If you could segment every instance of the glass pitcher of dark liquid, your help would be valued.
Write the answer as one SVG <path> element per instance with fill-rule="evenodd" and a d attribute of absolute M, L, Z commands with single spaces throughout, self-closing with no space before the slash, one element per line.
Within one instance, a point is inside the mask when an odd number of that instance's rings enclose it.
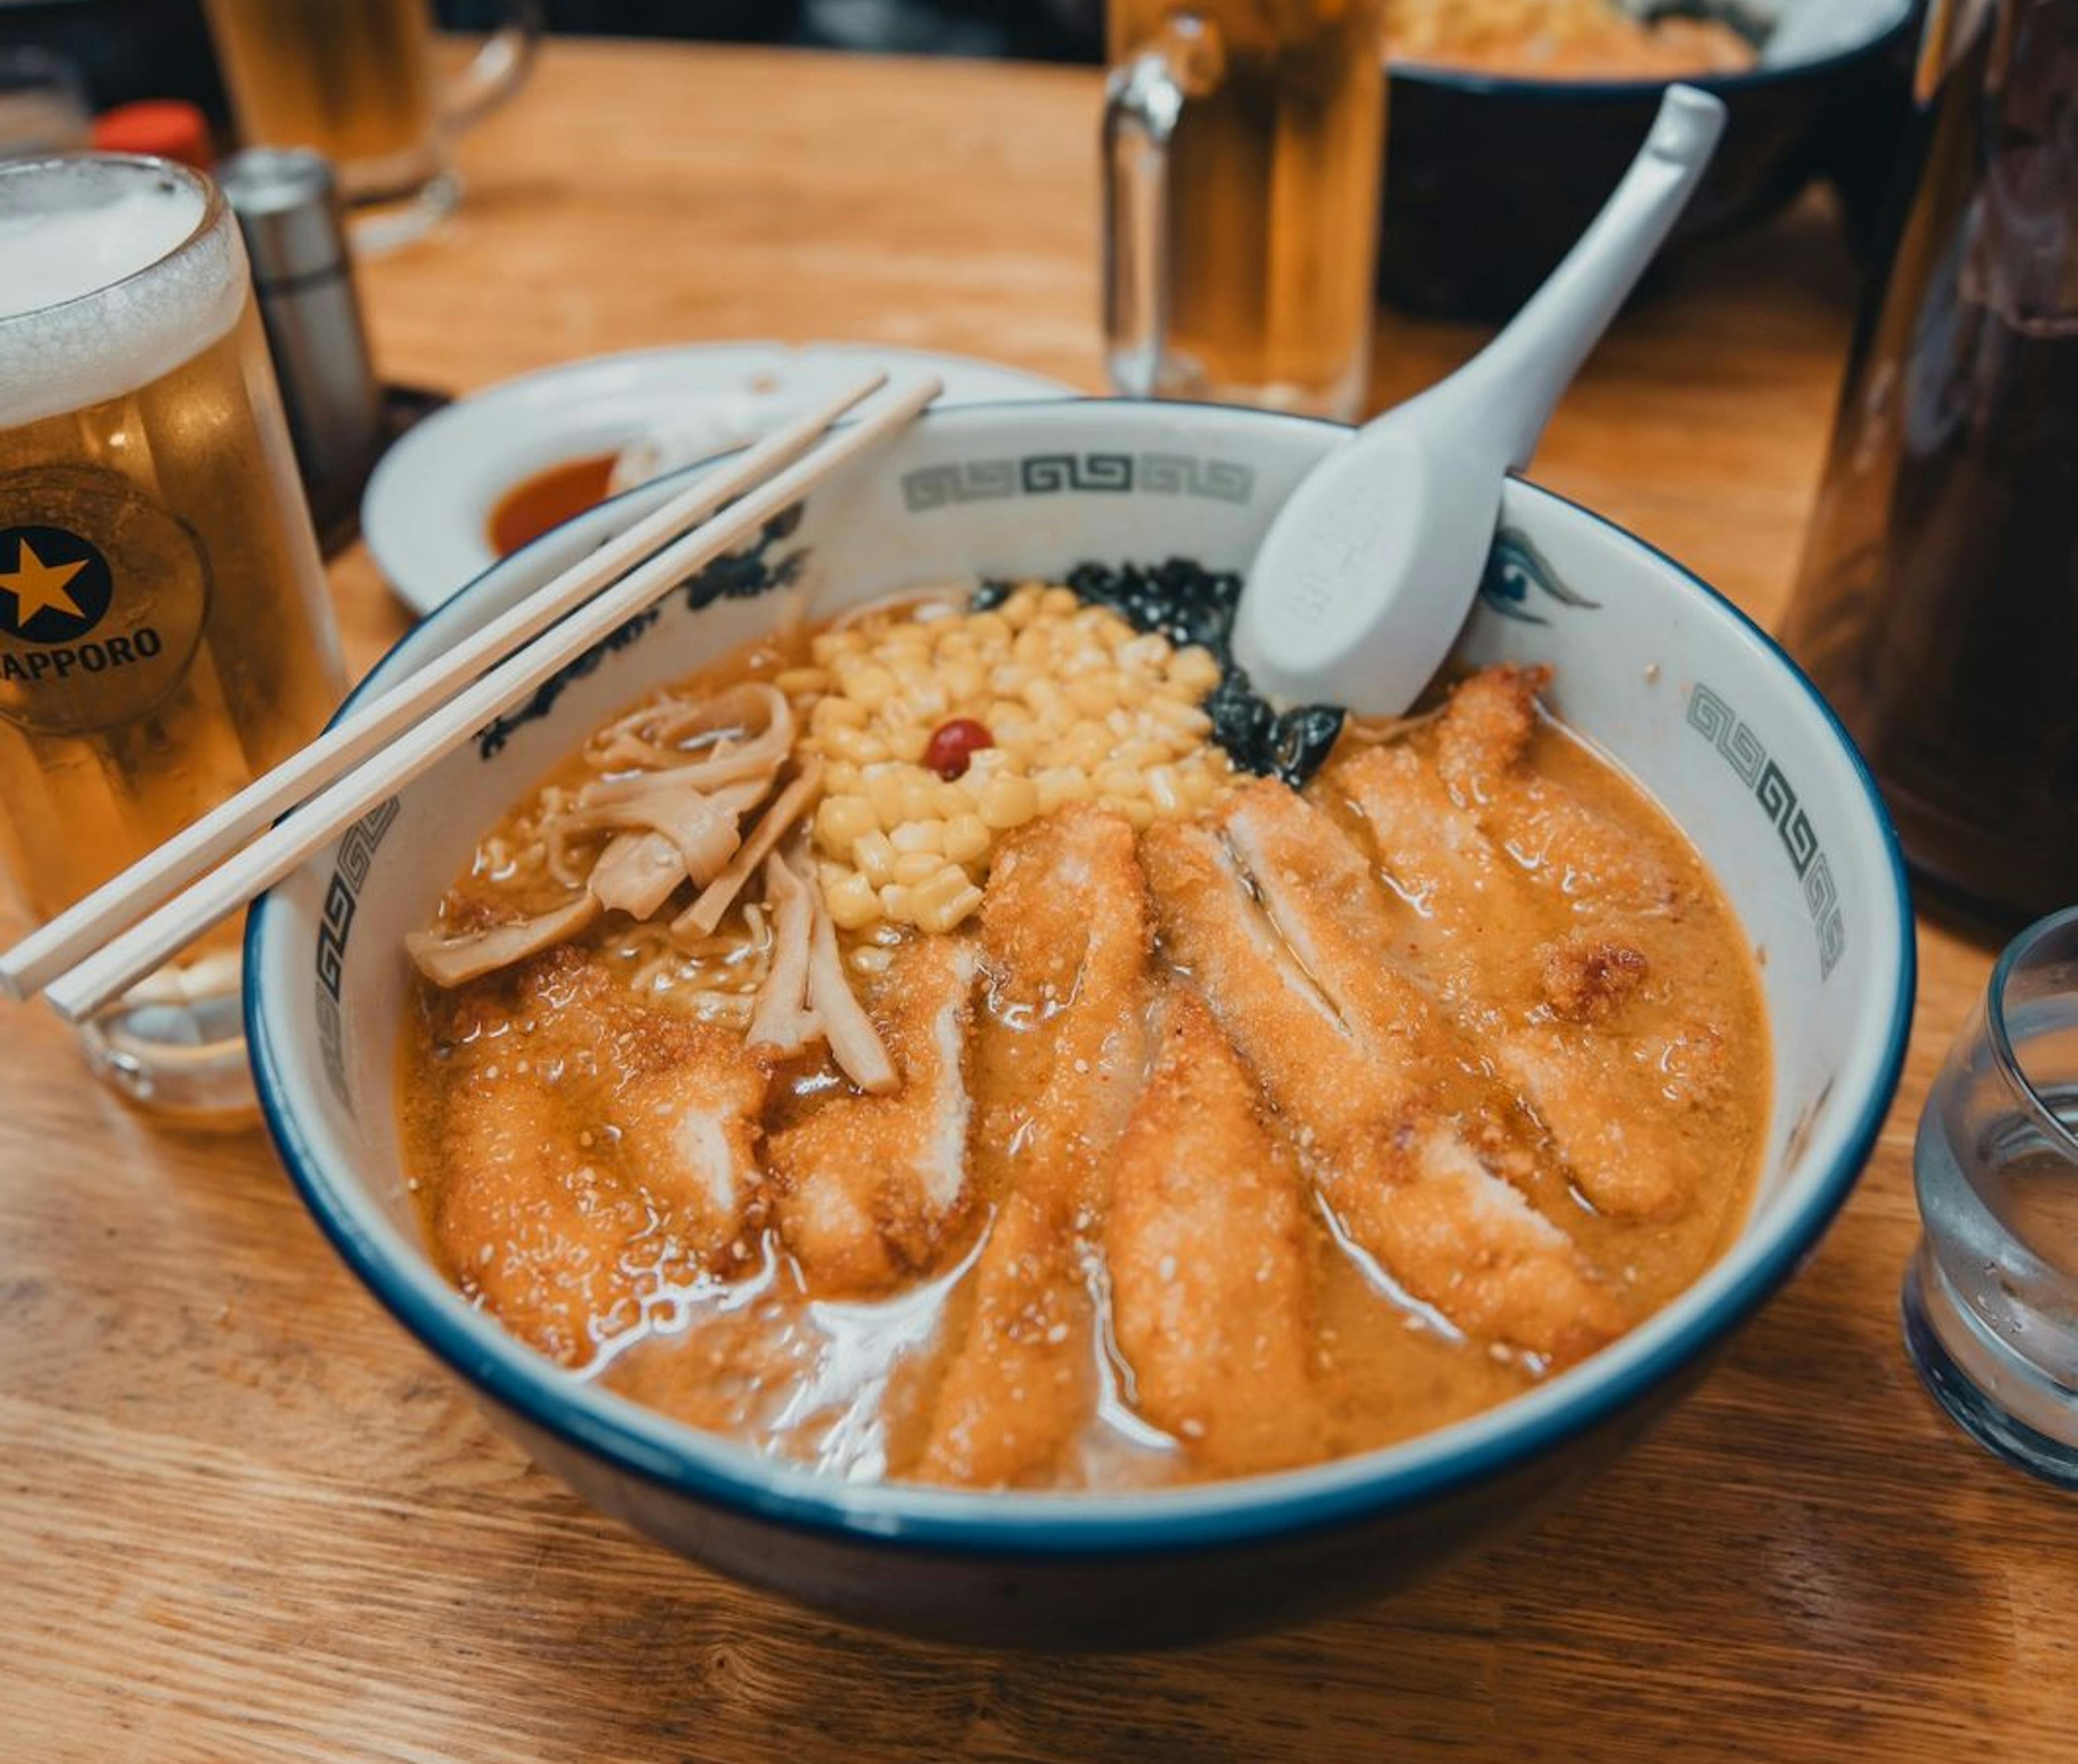
<path fill-rule="evenodd" d="M 2078 0 L 1935 0 L 1922 81 L 1933 89 L 1917 142 L 1919 181 L 1884 278 L 1863 317 L 1784 640 L 1849 725 L 1876 774 L 1915 869 L 1996 909 L 2033 915 L 2078 899 Z"/>

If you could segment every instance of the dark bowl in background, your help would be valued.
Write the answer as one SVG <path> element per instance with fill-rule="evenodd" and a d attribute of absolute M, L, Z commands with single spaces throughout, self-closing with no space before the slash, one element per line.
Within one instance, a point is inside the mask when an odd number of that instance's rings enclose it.
<path fill-rule="evenodd" d="M 1546 277 L 1593 217 L 1638 151 L 1669 81 L 1601 81 L 1500 77 L 1409 63 L 1391 69 L 1379 286 L 1387 302 L 1417 315 L 1492 319 L 1505 319 Z M 1876 232 L 1909 107 L 1909 61 L 1920 6 L 1912 3 L 1867 44 L 1810 64 L 1697 77 L 1688 81 L 1720 96 L 1730 113 L 1716 160 L 1667 250 L 1767 219 L 1821 176 L 1839 186 L 1849 239 L 1859 247 Z"/>

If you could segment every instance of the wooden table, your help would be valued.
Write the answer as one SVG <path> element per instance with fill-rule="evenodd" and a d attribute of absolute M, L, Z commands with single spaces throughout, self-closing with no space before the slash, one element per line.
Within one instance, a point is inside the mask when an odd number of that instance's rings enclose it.
<path fill-rule="evenodd" d="M 2078 1723 L 2078 1512 L 1970 1445 L 1923 1398 L 1897 1343 L 1896 1282 L 1914 1235 L 1909 1136 L 1930 1073 L 1988 967 L 1984 949 L 1923 925 L 1922 1003 L 1905 1088 L 1860 1190 L 1810 1267 L 1745 1336 L 1703 1391 L 1629 1462 L 1521 1538 L 1387 1605 L 1320 1627 L 1195 1654 L 1078 1661 L 996 1657 L 856 1634 L 691 1568 L 595 1516 L 523 1458 L 333 1260 L 257 1132 L 183 1139 L 131 1116 L 84 1078 L 66 1036 L 38 1011 L 6 1015 L 0 1136 L 0 1754 L 11 1759 L 859 1758 L 870 1755 L 1371 1758 L 1422 1751 L 1512 1758 L 2070 1756 Z M 857 338 L 962 349 L 1095 386 L 1095 77 L 1083 72 L 558 42 L 524 98 L 465 144 L 470 199 L 444 236 L 365 274 L 381 361 L 393 376 L 460 389 L 593 351 L 696 338 Z M 1552 427 L 1541 475 L 1681 556 L 1766 619 L 1779 609 L 1809 507 L 1853 302 L 1849 272 L 1822 214 L 1810 211 L 1689 265 L 1671 294 L 1619 326 Z M 1467 350 L 1471 332 L 1386 321 L 1379 340 L 1380 399 L 1430 380 Z M 403 624 L 363 556 L 335 578 L 353 657 L 365 665 Z"/>

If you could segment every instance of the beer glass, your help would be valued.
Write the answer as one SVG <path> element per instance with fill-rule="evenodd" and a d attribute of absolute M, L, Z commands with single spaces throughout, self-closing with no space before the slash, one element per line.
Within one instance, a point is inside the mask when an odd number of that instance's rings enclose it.
<path fill-rule="evenodd" d="M 1120 393 L 1238 402 L 1349 419 L 1362 405 L 1368 363 L 1383 137 L 1383 0 L 1112 0 L 1108 17 L 1111 64 L 1104 123 L 1106 205 L 1105 327 L 1109 374 Z"/>
<path fill-rule="evenodd" d="M 453 209 L 460 186 L 445 161 L 444 136 L 469 123 L 515 90 L 525 74 L 540 24 L 540 0 L 507 0 L 508 22 L 489 38 L 455 85 L 444 94 L 437 90 L 428 0 L 207 0 L 207 15 L 244 145 L 313 148 L 332 161 L 342 195 L 355 213 L 354 239 L 363 249 L 385 249 L 423 234 Z"/>
<path fill-rule="evenodd" d="M 339 699 L 344 680 L 325 587 L 234 219 L 215 188 L 196 173 L 153 158 L 86 155 L 0 165 L 0 244 L 9 268 L 0 284 L 0 864 L 24 917 L 45 920 L 310 740 Z M 174 1110 L 208 1114 L 248 1102 L 240 1028 L 237 930 L 225 926 L 98 1015 L 82 1032 L 95 1070 L 134 1099 Z"/>

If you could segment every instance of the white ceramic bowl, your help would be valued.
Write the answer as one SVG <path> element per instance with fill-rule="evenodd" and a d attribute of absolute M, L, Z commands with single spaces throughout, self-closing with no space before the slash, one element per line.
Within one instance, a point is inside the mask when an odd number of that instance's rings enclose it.
<path fill-rule="evenodd" d="M 1767 637 L 1680 566 L 1600 519 L 1528 484 L 1508 486 L 1500 540 L 1462 646 L 1467 661 L 1550 661 L 1560 714 L 1622 762 L 1686 828 L 1718 876 L 1762 960 L 1775 1074 L 1765 1166 L 1750 1217 L 1730 1251 L 1684 1295 L 1609 1349 L 1500 1408 L 1388 1449 L 1270 1478 L 1133 1495 L 987 1495 L 845 1483 L 764 1458 L 636 1406 L 541 1359 L 462 1300 L 429 1261 L 406 1192 L 394 1111 L 394 1061 L 408 980 L 402 937 L 425 921 L 486 824 L 611 712 L 803 608 L 816 616 L 910 584 L 1005 575 L 1056 576 L 1080 561 L 1192 558 L 1215 569 L 1244 568 L 1279 503 L 1340 432 L 1322 423 L 1218 407 L 1081 401 L 939 412 L 809 498 L 799 521 L 736 571 L 732 594 L 693 611 L 682 594 L 444 762 L 269 897 L 250 919 L 248 1023 L 261 1095 L 282 1155 L 324 1231 L 369 1287 L 543 1460 L 599 1503 L 699 1561 L 862 1620 L 982 1639 L 1100 1645 L 1255 1625 L 1400 1581 L 1567 1487 L 1637 1434 L 1810 1250 L 1861 1166 L 1893 1091 L 1913 989 L 1911 924 L 1896 849 L 1868 776 L 1828 709 Z M 375 690 L 490 615 L 668 493 L 653 486 L 573 522 L 495 569 L 402 643 L 361 690 Z"/>
<path fill-rule="evenodd" d="M 398 597 L 420 615 L 432 611 L 497 561 L 487 531 L 494 509 L 515 486 L 549 467 L 653 439 L 677 461 L 699 460 L 748 444 L 853 383 L 876 365 L 912 375 L 936 372 L 945 384 L 940 406 L 1071 395 L 1070 387 L 1003 365 L 949 354 L 863 344 L 695 343 L 603 354 L 561 363 L 476 390 L 424 419 L 387 450 L 369 480 L 360 509 L 362 532 L 378 568 Z"/>

